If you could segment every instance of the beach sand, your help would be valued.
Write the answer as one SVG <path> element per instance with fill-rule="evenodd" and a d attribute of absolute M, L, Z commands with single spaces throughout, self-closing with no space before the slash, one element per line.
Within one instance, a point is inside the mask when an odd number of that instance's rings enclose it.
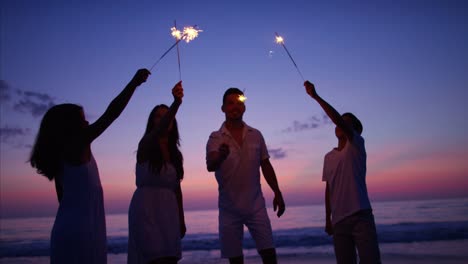
<path fill-rule="evenodd" d="M 401 264 L 437 264 L 441 263 L 448 264 L 464 264 L 468 263 L 468 254 L 466 250 L 468 244 L 468 240 L 460 240 L 456 241 L 441 241 L 410 243 L 400 243 L 380 244 L 382 263 Z M 307 263 L 324 264 L 331 264 L 336 263 L 332 246 L 318 246 L 320 247 L 303 248 L 299 247 L 277 248 L 278 256 L 278 263 L 283 264 L 303 264 Z M 228 264 L 228 259 L 220 259 L 220 250 L 211 250 L 209 251 L 183 251 L 183 258 L 178 264 Z M 49 264 L 49 257 L 18 257 L 16 258 L 0 258 L 0 264 Z M 244 249 L 245 260 L 244 264 L 261 264 L 262 262 L 255 249 Z M 127 264 L 127 254 L 114 254 L 108 255 L 108 264 Z"/>
<path fill-rule="evenodd" d="M 468 259 L 461 257 L 421 256 L 416 256 L 382 255 L 382 263 L 401 264 L 437 264 L 441 263 L 448 264 L 467 264 Z M 290 255 L 292 256 L 281 256 L 277 262 L 281 264 L 307 264 L 311 263 L 318 264 L 336 264 L 334 256 L 325 255 L 321 256 L 313 255 L 315 256 L 306 256 L 302 255 L 298 256 Z M 4 258 L 0 259 L 0 263 L 19 264 L 49 264 L 49 257 L 22 257 L 20 258 Z M 184 258 L 178 263 L 183 264 L 203 264 L 201 263 L 212 264 L 216 263 L 223 264 L 228 264 L 229 262 L 224 259 L 196 259 L 198 260 Z M 108 264 L 126 264 L 126 254 L 108 254 Z M 245 259 L 245 264 L 262 264 L 260 257 L 249 257 Z"/>

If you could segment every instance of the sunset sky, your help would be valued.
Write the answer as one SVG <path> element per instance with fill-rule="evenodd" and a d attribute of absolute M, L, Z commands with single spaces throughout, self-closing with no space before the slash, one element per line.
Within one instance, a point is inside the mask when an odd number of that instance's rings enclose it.
<path fill-rule="evenodd" d="M 182 185 L 186 209 L 217 208 L 217 185 L 213 173 L 206 172 L 205 147 L 209 134 L 220 127 L 225 117 L 220 108 L 224 91 L 231 86 L 245 90 L 247 109 L 243 120 L 263 133 L 287 205 L 322 203 L 324 184 L 321 180 L 323 156 L 337 144 L 334 128 L 321 109 L 305 92 L 303 82 L 283 48 L 274 42 L 275 31 L 280 34 L 304 76 L 316 85 L 318 93 L 340 112 L 353 112 L 363 121 L 368 158 L 367 182 L 371 201 L 410 199 L 443 198 L 468 196 L 468 107 L 468 2 L 452 0 L 370 1 L 181 1 L 40 1 L 6 0 L 0 4 L 0 217 L 40 215 L 54 215 L 58 205 L 53 184 L 33 170 L 27 161 L 43 114 L 52 104 L 75 103 L 83 106 L 88 120 L 93 123 L 139 68 L 149 68 L 174 42 L 169 30 L 176 19 L 179 26 L 197 25 L 202 29 L 199 38 L 190 43 L 180 42 L 181 68 L 185 96 L 177 117 L 185 163 L 185 178 Z M 143 133 L 150 110 L 158 103 L 172 103 L 171 88 L 180 79 L 175 48 L 153 70 L 147 82 L 138 88 L 124 112 L 92 145 L 104 190 L 106 213 L 126 212 L 135 187 L 134 171 L 137 145 Z M 263 190 L 270 206 L 272 192 L 263 180 Z"/>

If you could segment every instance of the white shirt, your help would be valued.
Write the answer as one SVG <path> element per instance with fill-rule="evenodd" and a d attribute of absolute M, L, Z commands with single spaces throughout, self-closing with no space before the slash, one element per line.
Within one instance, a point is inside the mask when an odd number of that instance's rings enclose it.
<path fill-rule="evenodd" d="M 265 142 L 261 132 L 256 129 L 251 127 L 244 123 L 242 142 L 243 141 L 242 147 L 240 147 L 223 123 L 219 130 L 212 132 L 207 143 L 207 158 L 209 152 L 218 151 L 220 145 L 224 143 L 229 146 L 230 153 L 215 172 L 215 176 L 218 183 L 219 198 L 218 203 L 219 209 L 241 214 L 248 214 L 254 212 L 259 209 L 265 207 L 265 201 L 261 190 L 260 177 L 260 165 L 262 160 L 269 158 L 269 156 Z"/>
<path fill-rule="evenodd" d="M 330 202 L 332 218 L 332 224 L 334 225 L 341 220 L 361 210 L 368 209 L 372 209 L 369 201 L 365 179 L 366 175 L 366 154 L 364 140 L 360 135 L 354 133 L 354 137 L 352 141 L 348 140 L 345 146 L 341 151 L 334 149 L 325 155 L 323 172 L 323 176 L 322 180 L 327 182 L 329 186 Z"/>

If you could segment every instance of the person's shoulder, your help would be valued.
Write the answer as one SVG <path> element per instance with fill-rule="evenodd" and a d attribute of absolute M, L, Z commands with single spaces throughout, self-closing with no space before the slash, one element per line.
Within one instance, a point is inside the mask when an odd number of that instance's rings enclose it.
<path fill-rule="evenodd" d="M 256 133 L 261 134 L 261 131 L 260 130 L 249 125 L 245 123 L 244 124 L 246 127 L 247 131 Z"/>
<path fill-rule="evenodd" d="M 216 130 L 214 131 L 213 131 L 209 134 L 212 135 L 220 134 L 223 133 L 219 130 Z"/>
<path fill-rule="evenodd" d="M 263 140 L 263 141 L 265 140 L 263 135 L 261 131 L 257 129 L 252 127 L 248 127 L 247 133 L 248 132 L 250 134 L 251 138 L 255 138 L 257 140 Z"/>
<path fill-rule="evenodd" d="M 220 130 L 215 130 L 217 131 L 212 131 L 209 136 L 210 139 L 218 138 L 222 136 L 222 131 Z"/>
<path fill-rule="evenodd" d="M 324 159 L 328 159 L 333 156 L 337 153 L 337 150 L 335 149 L 333 149 L 329 151 L 324 155 Z"/>

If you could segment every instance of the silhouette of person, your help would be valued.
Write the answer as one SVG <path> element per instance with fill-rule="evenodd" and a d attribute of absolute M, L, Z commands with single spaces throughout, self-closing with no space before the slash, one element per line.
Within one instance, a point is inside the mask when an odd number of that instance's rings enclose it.
<path fill-rule="evenodd" d="M 230 88 L 225 91 L 221 108 L 225 115 L 225 121 L 219 130 L 211 133 L 207 143 L 206 158 L 208 172 L 215 172 L 215 176 L 218 183 L 219 197 L 218 201 L 219 213 L 219 234 L 221 246 L 221 254 L 223 258 L 229 258 L 230 263 L 243 263 L 242 241 L 244 224 L 248 229 L 256 244 L 257 249 L 264 263 L 276 263 L 276 252 L 273 241 L 272 230 L 260 184 L 260 167 L 268 184 L 275 194 L 273 202 L 274 211 L 278 210 L 277 214 L 278 218 L 285 212 L 285 205 L 274 170 L 269 160 L 269 156 L 265 141 L 260 131 L 247 125 L 243 120 L 243 115 L 246 109 L 243 99 L 243 92 L 236 88 Z"/>
<path fill-rule="evenodd" d="M 137 87 L 146 81 L 150 73 L 147 69 L 140 69 L 119 95 L 112 101 L 104 113 L 91 125 L 86 121 L 82 107 L 74 104 L 62 104 L 51 107 L 43 117 L 30 157 L 30 165 L 50 180 L 54 179 L 59 206 L 51 234 L 50 257 L 50 263 L 107 263 L 106 227 L 103 194 L 98 169 L 91 150 L 91 143 L 102 134 L 123 111 Z"/>
<path fill-rule="evenodd" d="M 186 230 L 184 216 L 182 194 L 180 183 L 184 175 L 182 154 L 179 148 L 179 131 L 175 117 L 183 97 L 183 88 L 180 81 L 172 90 L 174 100 L 170 107 L 162 104 L 154 107 L 149 116 L 144 134 L 139 143 L 137 152 L 136 175 L 136 182 L 137 188 L 132 198 L 129 210 L 128 264 L 138 264 L 177 263 L 181 256 L 181 239 L 185 234 Z"/>
<path fill-rule="evenodd" d="M 311 98 L 315 99 L 336 126 L 335 133 L 338 140 L 338 146 L 325 155 L 322 180 L 326 182 L 325 198 L 326 212 L 326 225 L 325 230 L 329 235 L 333 235 L 334 247 L 337 263 L 356 263 L 356 247 L 359 254 L 360 263 L 381 263 L 375 222 L 366 186 L 366 153 L 364 141 L 361 135 L 363 127 L 359 119 L 353 113 L 345 113 L 341 115 L 328 103 L 318 95 L 313 84 L 306 80 L 304 84 L 307 93 Z"/>

